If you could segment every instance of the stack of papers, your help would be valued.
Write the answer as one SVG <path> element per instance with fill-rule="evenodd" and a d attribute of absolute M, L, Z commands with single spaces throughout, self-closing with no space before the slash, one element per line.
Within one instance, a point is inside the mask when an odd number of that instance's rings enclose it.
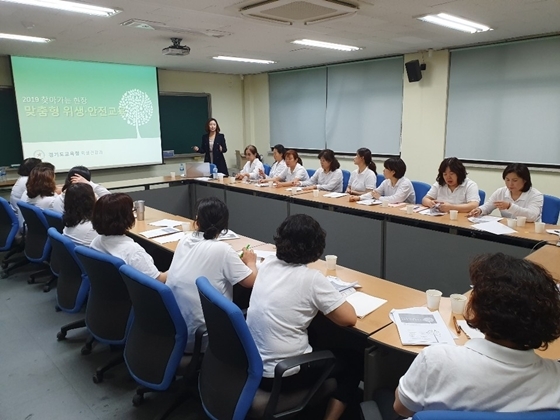
<path fill-rule="evenodd" d="M 362 287 L 357 283 L 359 282 L 346 282 L 337 277 L 333 276 L 327 276 L 327 278 L 336 289 L 341 292 L 348 289 L 353 288 L 358 288 Z"/>
<path fill-rule="evenodd" d="M 160 236 L 167 235 L 173 233 L 182 232 L 172 227 L 165 227 L 163 228 L 157 229 L 141 232 L 139 234 L 149 239 L 154 238 Z"/>
<path fill-rule="evenodd" d="M 287 188 L 286 191 L 292 191 L 293 188 L 295 188 L 295 192 L 297 192 L 302 191 L 302 187 L 290 187 L 292 188 Z"/>
<path fill-rule="evenodd" d="M 149 223 L 149 225 L 161 227 L 173 227 L 181 225 L 182 222 L 169 219 L 163 219 L 161 220 Z"/>
<path fill-rule="evenodd" d="M 431 216 L 442 216 L 446 214 L 446 213 L 440 211 L 435 207 L 431 208 L 428 208 L 424 210 L 418 211 L 419 215 L 420 214 Z"/>
<path fill-rule="evenodd" d="M 374 199 L 369 199 L 365 200 L 361 200 L 357 201 L 357 204 L 365 205 L 369 206 L 382 204 L 381 203 L 381 201 Z"/>
<path fill-rule="evenodd" d="M 492 216 L 487 215 L 487 216 L 474 217 L 470 217 L 467 219 L 471 222 L 476 224 L 481 223 L 496 221 L 496 222 L 501 220 L 504 218 L 500 217 Z"/>
<path fill-rule="evenodd" d="M 475 224 L 471 225 L 473 228 L 491 233 L 498 235 L 507 234 L 517 233 L 517 231 L 499 222 L 495 221 L 490 221 L 492 222 L 487 222 Z"/>
<path fill-rule="evenodd" d="M 386 300 L 379 298 L 360 292 L 355 292 L 346 297 L 346 301 L 351 304 L 354 308 L 356 312 L 357 318 L 363 318 L 380 307 L 387 302 Z"/>
<path fill-rule="evenodd" d="M 225 233 L 221 233 L 218 238 L 218 240 L 228 240 L 239 239 L 239 236 L 234 232 L 228 229 Z M 191 233 L 191 240 L 195 241 L 195 242 L 199 241 L 204 240 L 203 234 L 200 232 L 196 231 Z"/>
<path fill-rule="evenodd" d="M 397 327 L 401 341 L 403 345 L 421 345 L 444 344 L 455 345 L 454 338 L 442 318 L 439 312 L 431 312 L 427 307 L 412 308 L 399 310 L 393 309 L 390 315 Z"/>
<path fill-rule="evenodd" d="M 324 194 L 323 197 L 332 198 L 338 198 L 343 197 L 349 194 L 344 193 L 332 192 L 331 192 L 332 193 Z"/>
<path fill-rule="evenodd" d="M 170 235 L 154 238 L 153 240 L 161 244 L 169 243 L 172 242 L 176 242 L 182 239 L 185 235 L 183 232 L 177 232 L 177 233 Z"/>

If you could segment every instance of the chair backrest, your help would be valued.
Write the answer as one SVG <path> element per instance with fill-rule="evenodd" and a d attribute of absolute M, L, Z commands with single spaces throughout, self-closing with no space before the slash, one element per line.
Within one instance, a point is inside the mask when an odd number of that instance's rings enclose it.
<path fill-rule="evenodd" d="M 41 208 L 22 201 L 18 201 L 18 206 L 26 224 L 25 245 L 24 253 L 28 260 L 35 263 L 41 263 L 46 261 L 50 258 L 51 246 L 47 232 L 49 227 L 48 223 Z"/>
<path fill-rule="evenodd" d="M 316 171 L 315 169 L 306 169 L 307 172 L 310 179 L 313 176 Z"/>
<path fill-rule="evenodd" d="M 485 191 L 479 189 L 479 194 L 480 200 L 479 205 L 480 205 L 484 204 L 486 195 Z"/>
<path fill-rule="evenodd" d="M 263 163 L 264 171 L 267 176 L 270 174 L 271 166 L 265 163 Z"/>
<path fill-rule="evenodd" d="M 263 371 L 262 361 L 241 311 L 237 306 L 226 298 L 213 287 L 205 277 L 199 277 L 196 282 L 200 297 L 208 334 L 208 346 L 204 356 L 199 377 L 199 390 L 203 406 L 207 414 L 214 419 L 245 419 L 261 380 Z"/>
<path fill-rule="evenodd" d="M 424 197 L 428 192 L 431 187 L 429 184 L 423 182 L 417 181 L 411 181 L 415 194 L 416 200 L 416 204 L 421 204 Z"/>
<path fill-rule="evenodd" d="M 88 295 L 90 286 L 88 277 L 81 263 L 76 256 L 75 249 L 76 245 L 72 240 L 58 232 L 53 226 L 48 231 L 52 247 L 51 266 L 54 260 L 59 261 L 59 265 L 57 285 L 57 304 L 64 312 L 74 313 L 80 311 Z"/>
<path fill-rule="evenodd" d="M 121 266 L 119 270 L 128 290 L 134 312 L 134 319 L 131 324 L 124 350 L 125 361 L 131 375 L 139 384 L 157 390 L 166 390 L 174 379 L 176 370 L 183 356 L 188 336 L 187 326 L 181 313 L 171 289 L 164 284 L 152 278 L 125 264 Z"/>
<path fill-rule="evenodd" d="M 439 411 L 424 411 L 418 412 L 411 418 L 414 420 L 560 420 L 560 411 L 556 410 L 552 411 L 516 412 L 509 413 L 497 412 L 458 411 L 448 411 L 443 410 Z"/>
<path fill-rule="evenodd" d="M 553 196 L 544 194 L 544 199 L 542 213 L 542 222 L 550 224 L 557 224 L 560 211 L 560 198 Z"/>
<path fill-rule="evenodd" d="M 377 188 L 385 179 L 385 178 L 383 174 L 377 174 L 377 179 L 376 184 Z"/>
<path fill-rule="evenodd" d="M 0 197 L 0 252 L 9 250 L 12 246 L 15 238 L 19 229 L 19 224 L 17 216 L 7 200 Z"/>
<path fill-rule="evenodd" d="M 63 214 L 49 209 L 44 209 L 43 212 L 48 223 L 49 227 L 55 228 L 59 233 L 63 232 L 64 227 L 62 219 Z"/>
<path fill-rule="evenodd" d="M 342 192 L 345 192 L 348 186 L 348 184 L 350 177 L 351 174 L 350 171 L 342 169 L 343 179 L 343 187 Z"/>
<path fill-rule="evenodd" d="M 90 282 L 90 292 L 86 309 L 86 325 L 89 331 L 98 341 L 108 344 L 120 345 L 125 343 L 127 331 L 132 320 L 132 306 L 128 291 L 119 271 L 124 262 L 120 259 L 84 246 L 77 246 L 75 251 L 87 274 Z"/>

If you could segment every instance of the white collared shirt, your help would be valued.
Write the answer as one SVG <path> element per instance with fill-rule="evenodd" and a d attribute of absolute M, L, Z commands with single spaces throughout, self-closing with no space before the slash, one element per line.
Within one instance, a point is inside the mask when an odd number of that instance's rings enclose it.
<path fill-rule="evenodd" d="M 241 172 L 241 174 L 248 174 L 250 179 L 254 180 L 258 180 L 260 178 L 259 169 L 264 171 L 264 167 L 261 161 L 257 158 L 256 158 L 251 162 L 247 161 L 243 168 Z"/>
<path fill-rule="evenodd" d="M 387 201 L 389 203 L 402 203 L 415 204 L 416 200 L 414 188 L 410 180 L 403 176 L 402 178 L 398 179 L 394 186 L 392 184 L 390 179 L 385 179 L 375 191 L 379 193 L 383 197 L 383 201 Z M 369 193 L 361 196 L 360 199 L 370 199 L 374 197 Z"/>
<path fill-rule="evenodd" d="M 59 195 L 55 193 L 53 196 L 38 196 L 33 198 L 29 198 L 26 190 L 21 197 L 21 201 L 25 202 L 40 208 L 44 210 L 45 209 L 52 209 L 52 205 Z M 18 211 L 18 217 L 20 225 L 20 229 L 23 225 L 24 221 L 23 215 Z"/>
<path fill-rule="evenodd" d="M 91 242 L 99 235 L 95 230 L 92 225 L 91 221 L 88 220 L 80 223 L 75 226 L 71 227 L 64 227 L 63 234 L 73 241 L 76 245 L 90 246 Z"/>
<path fill-rule="evenodd" d="M 308 180 L 301 183 L 302 186 L 307 186 L 316 185 L 317 189 L 326 191 L 335 192 L 342 192 L 343 182 L 343 175 L 341 170 L 339 169 L 326 173 L 322 168 L 318 168 L 315 172 L 312 177 Z"/>
<path fill-rule="evenodd" d="M 464 182 L 456 187 L 454 191 L 451 190 L 446 183 L 442 187 L 438 182 L 434 183 L 426 195 L 426 196 L 438 201 L 444 202 L 450 204 L 466 204 L 472 202 L 480 202 L 479 190 L 477 184 L 468 178 L 466 178 Z"/>
<path fill-rule="evenodd" d="M 27 190 L 26 184 L 29 176 L 20 176 L 16 181 L 12 188 L 10 196 L 10 203 L 13 209 L 17 214 L 19 210 L 18 205 L 17 207 L 17 202 L 21 200 L 24 192 Z"/>
<path fill-rule="evenodd" d="M 363 191 L 364 192 L 375 189 L 377 184 L 377 177 L 375 173 L 370 169 L 366 167 L 366 168 L 363 172 L 359 173 L 359 169 L 352 171 L 349 179 L 348 186 L 351 190 L 359 192 Z"/>
<path fill-rule="evenodd" d="M 272 178 L 279 177 L 283 174 L 287 167 L 285 162 L 286 161 L 282 160 L 279 162 L 275 161 L 271 167 L 271 169 L 268 176 L 265 177 L 267 178 Z"/>
<path fill-rule="evenodd" d="M 482 215 L 486 215 L 492 213 L 496 208 L 494 204 L 497 201 L 503 201 L 511 203 L 510 207 L 506 210 L 500 210 L 501 216 L 503 217 L 510 218 L 520 216 L 524 216 L 527 218 L 527 222 L 537 222 L 541 221 L 542 212 L 544 197 L 542 193 L 534 188 L 530 188 L 528 192 L 523 192 L 517 200 L 513 200 L 510 192 L 507 187 L 502 187 L 495 191 L 485 203 L 479 207 L 482 211 Z"/>
<path fill-rule="evenodd" d="M 301 165 L 297 163 L 293 171 L 288 167 L 286 166 L 285 170 L 278 177 L 281 182 L 291 182 L 295 180 L 304 181 L 308 180 L 309 176 L 306 169 Z"/>
<path fill-rule="evenodd" d="M 558 392 L 560 380 L 560 363 L 554 360 L 541 358 L 532 350 L 515 350 L 496 344 L 484 339 L 472 339 L 463 346 L 439 345 L 427 347 L 417 356 L 408 370 L 399 382 L 398 391 L 399 399 L 405 407 L 414 412 L 427 410 L 486 411 L 499 412 L 512 412 L 560 409 L 560 392 Z"/>

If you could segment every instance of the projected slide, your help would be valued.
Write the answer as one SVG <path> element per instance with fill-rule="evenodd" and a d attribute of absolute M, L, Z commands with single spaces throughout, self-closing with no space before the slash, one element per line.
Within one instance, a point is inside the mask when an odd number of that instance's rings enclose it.
<path fill-rule="evenodd" d="M 77 165 L 84 165 L 93 168 L 117 167 L 161 163 L 162 159 L 156 68 L 150 67 L 18 57 L 11 58 L 24 157 L 37 157 L 53 163 L 59 172 Z"/>

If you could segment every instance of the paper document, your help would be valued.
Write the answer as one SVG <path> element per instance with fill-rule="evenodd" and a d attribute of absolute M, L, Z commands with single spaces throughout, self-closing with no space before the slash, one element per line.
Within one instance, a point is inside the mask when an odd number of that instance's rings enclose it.
<path fill-rule="evenodd" d="M 357 318 L 363 318 L 380 307 L 388 301 L 360 292 L 355 292 L 346 297 L 346 301 L 351 304 L 354 308 L 356 312 Z"/>
<path fill-rule="evenodd" d="M 381 204 L 381 201 L 373 199 L 369 199 L 365 200 L 360 200 L 356 202 L 358 204 L 370 206 L 374 205 L 378 205 Z"/>
<path fill-rule="evenodd" d="M 402 207 L 406 205 L 408 203 L 388 203 L 388 206 L 391 207 Z M 415 210 L 416 208 L 417 207 L 423 207 L 421 206 L 415 206 Z M 400 210 L 406 210 L 406 208 L 402 209 Z"/>
<path fill-rule="evenodd" d="M 267 187 L 269 186 L 268 183 L 256 183 L 255 186 L 260 187 Z M 275 183 L 272 185 L 274 186 L 277 184 Z"/>
<path fill-rule="evenodd" d="M 327 278 L 335 288 L 339 291 L 343 291 L 350 288 L 361 288 L 361 286 L 357 283 L 359 282 L 346 282 L 337 277 L 333 276 L 327 276 Z"/>
<path fill-rule="evenodd" d="M 221 233 L 218 238 L 218 240 L 228 240 L 239 239 L 239 236 L 234 232 L 228 229 L 225 233 Z M 196 231 L 191 233 L 191 240 L 194 242 L 204 240 L 203 233 L 201 232 Z"/>
<path fill-rule="evenodd" d="M 442 216 L 446 214 L 446 213 L 439 211 L 437 208 L 433 207 L 434 208 L 429 208 L 422 210 L 417 213 L 430 216 Z"/>
<path fill-rule="evenodd" d="M 496 221 L 496 222 L 501 220 L 504 218 L 493 216 L 488 215 L 486 216 L 474 217 L 470 217 L 467 219 L 471 222 L 476 224 L 481 223 Z"/>
<path fill-rule="evenodd" d="M 429 209 L 427 207 L 420 205 L 415 205 L 413 209 L 413 212 L 418 213 L 422 213 L 423 215 L 422 211 Z M 406 207 L 404 207 L 399 210 L 403 211 L 406 211 Z M 399 206 L 403 206 L 407 203 L 400 203 Z"/>
<path fill-rule="evenodd" d="M 560 229 L 546 229 L 546 232 L 550 234 L 555 234 L 560 236 Z"/>
<path fill-rule="evenodd" d="M 209 181 L 213 179 L 209 177 L 198 177 L 196 178 L 195 179 L 195 180 L 204 181 Z"/>
<path fill-rule="evenodd" d="M 149 223 L 149 225 L 161 227 L 173 227 L 181 225 L 182 222 L 174 220 L 168 219 L 163 219 L 161 220 Z"/>
<path fill-rule="evenodd" d="M 457 323 L 459 326 L 470 339 L 477 338 L 484 338 L 485 336 L 484 334 L 477 329 L 470 327 L 465 320 L 457 320 Z"/>
<path fill-rule="evenodd" d="M 290 187 L 291 188 L 287 188 L 286 191 L 292 191 L 293 188 L 295 188 L 296 193 L 297 192 L 302 191 L 302 187 Z"/>
<path fill-rule="evenodd" d="M 332 198 L 340 198 L 345 196 L 349 194 L 344 193 L 332 192 L 330 193 L 324 194 L 323 197 Z"/>
<path fill-rule="evenodd" d="M 419 307 L 399 310 L 393 309 L 391 312 L 392 318 L 397 327 L 401 341 L 403 345 L 421 345 L 444 344 L 455 345 L 454 338 L 442 318 L 439 312 L 431 312 L 427 307 Z"/>
<path fill-rule="evenodd" d="M 165 227 L 163 228 L 157 229 L 141 232 L 139 234 L 145 237 L 150 239 L 153 238 L 160 236 L 167 235 L 172 233 L 181 232 L 181 231 L 172 227 Z"/>
<path fill-rule="evenodd" d="M 507 234 L 517 233 L 517 231 L 499 222 L 494 221 L 492 222 L 488 222 L 471 225 L 473 228 L 491 233 L 498 235 Z"/>
<path fill-rule="evenodd" d="M 164 236 L 155 238 L 153 240 L 161 244 L 169 243 L 172 242 L 176 242 L 182 239 L 185 235 L 183 232 L 178 232 L 171 235 Z"/>
<path fill-rule="evenodd" d="M 263 259 L 267 258 L 267 257 L 276 255 L 276 252 L 274 251 L 264 251 L 253 248 L 253 250 L 258 258 Z"/>

